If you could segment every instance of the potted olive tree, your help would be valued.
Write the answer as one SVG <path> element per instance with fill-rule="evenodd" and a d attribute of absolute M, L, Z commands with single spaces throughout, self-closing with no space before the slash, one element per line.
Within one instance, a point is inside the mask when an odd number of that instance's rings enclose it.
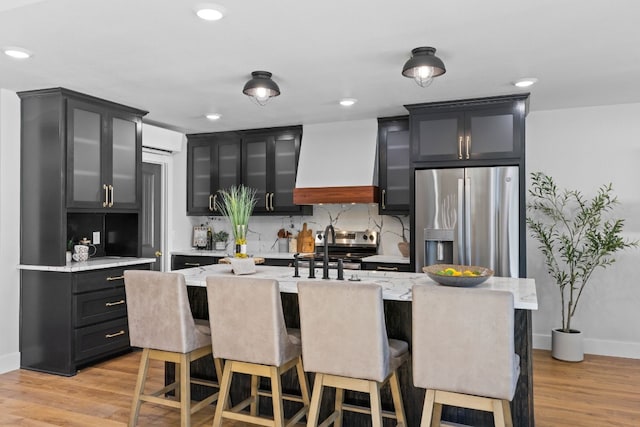
<path fill-rule="evenodd" d="M 614 195 L 611 184 L 601 186 L 595 196 L 588 201 L 578 190 L 558 190 L 553 178 L 541 172 L 531 173 L 531 184 L 527 206 L 529 214 L 527 221 L 531 234 L 538 242 L 548 271 L 558 287 L 561 300 L 562 327 L 552 330 L 552 357 L 568 361 L 583 361 L 582 333 L 570 324 L 586 285 L 596 269 L 609 267 L 615 260 L 612 254 L 626 248 L 637 246 L 638 242 L 626 240 L 621 237 L 624 220 L 611 218 L 612 209 L 618 202 Z"/>

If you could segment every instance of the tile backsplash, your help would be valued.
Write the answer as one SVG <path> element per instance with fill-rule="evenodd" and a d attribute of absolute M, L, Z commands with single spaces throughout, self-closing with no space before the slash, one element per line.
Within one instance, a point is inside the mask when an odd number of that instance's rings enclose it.
<path fill-rule="evenodd" d="M 321 231 L 331 222 L 336 229 L 363 230 L 375 230 L 379 232 L 380 238 L 379 254 L 393 256 L 401 256 L 397 243 L 402 241 L 403 229 L 401 223 L 396 217 L 378 215 L 378 205 L 354 204 L 356 205 L 315 205 L 313 215 L 303 216 L 252 216 L 250 221 L 247 236 L 248 253 L 278 252 L 277 231 L 282 228 L 290 231 L 295 237 L 302 228 L 304 223 L 314 232 Z M 211 226 L 214 231 L 225 230 L 230 232 L 230 227 L 226 217 L 190 217 L 193 226 L 202 224 Z M 409 240 L 409 216 L 400 216 L 405 229 L 404 234 Z"/>

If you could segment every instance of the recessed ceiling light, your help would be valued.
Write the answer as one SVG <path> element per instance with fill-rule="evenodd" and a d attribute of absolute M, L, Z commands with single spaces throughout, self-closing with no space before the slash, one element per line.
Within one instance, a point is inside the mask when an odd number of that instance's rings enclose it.
<path fill-rule="evenodd" d="M 224 9 L 220 6 L 212 4 L 207 4 L 205 5 L 201 5 L 197 6 L 196 11 L 196 15 L 200 18 L 204 20 L 211 21 L 215 21 L 219 20 L 223 18 L 225 13 Z"/>
<path fill-rule="evenodd" d="M 15 59 L 26 59 L 31 57 L 32 56 L 31 52 L 28 51 L 24 49 L 16 47 L 8 47 L 4 49 L 4 53 L 8 56 L 9 56 Z"/>
<path fill-rule="evenodd" d="M 357 101 L 357 99 L 353 98 L 345 98 L 341 100 L 339 102 L 341 106 L 348 107 L 353 106 Z"/>
<path fill-rule="evenodd" d="M 524 88 L 529 87 L 536 83 L 539 80 L 536 78 L 523 78 L 518 80 L 513 83 L 515 87 Z"/>
<path fill-rule="evenodd" d="M 206 118 L 213 121 L 218 120 L 222 117 L 222 115 L 217 113 L 206 114 Z"/>

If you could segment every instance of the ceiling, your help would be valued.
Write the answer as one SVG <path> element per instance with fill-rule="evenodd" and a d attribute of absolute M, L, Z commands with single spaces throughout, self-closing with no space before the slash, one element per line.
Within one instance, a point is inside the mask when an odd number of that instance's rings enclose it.
<path fill-rule="evenodd" d="M 145 121 L 188 132 L 204 132 L 362 119 L 407 114 L 404 104 L 489 96 L 524 92 L 510 84 L 520 77 L 537 77 L 539 82 L 531 88 L 531 111 L 597 105 L 640 102 L 640 24 L 640 2 L 633 0 L 602 1 L 564 0 L 450 0 L 437 2 L 429 0 L 315 0 L 212 0 L 228 11 L 220 22 L 201 21 L 193 11 L 199 0 L 2 0 L 0 7 L 0 47 L 18 46 L 33 52 L 33 58 L 19 61 L 0 54 L 0 87 L 16 91 L 55 87 L 64 87 L 149 111 Z M 434 46 L 448 71 L 425 89 L 401 75 L 402 64 L 409 58 L 412 47 Z M 283 93 L 264 107 L 257 106 L 240 92 L 254 70 L 269 70 Z M 337 105 L 343 96 L 359 99 L 351 109 Z M 212 111 L 224 116 L 214 123 L 203 116 Z"/>

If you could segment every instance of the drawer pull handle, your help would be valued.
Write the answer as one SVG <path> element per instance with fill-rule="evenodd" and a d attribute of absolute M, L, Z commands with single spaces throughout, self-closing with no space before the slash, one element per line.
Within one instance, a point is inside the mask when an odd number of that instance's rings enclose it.
<path fill-rule="evenodd" d="M 124 279 L 124 277 L 122 274 L 121 276 L 109 277 L 106 278 L 107 281 L 111 281 L 120 280 Z"/>
<path fill-rule="evenodd" d="M 382 271 L 398 271 L 398 267 L 391 267 L 381 266 L 377 266 L 376 269 Z"/>
<path fill-rule="evenodd" d="M 194 267 L 200 266 L 200 263 L 195 263 L 185 262 L 184 265 L 187 266 L 196 266 Z"/>
<path fill-rule="evenodd" d="M 110 307 L 124 304 L 125 302 L 125 300 L 123 299 L 120 300 L 115 302 L 109 302 L 105 303 L 106 308 L 107 307 Z"/>
<path fill-rule="evenodd" d="M 105 338 L 112 338 L 120 336 L 125 334 L 125 331 L 123 330 L 119 330 L 121 331 L 111 334 L 107 334 L 106 333 Z"/>

